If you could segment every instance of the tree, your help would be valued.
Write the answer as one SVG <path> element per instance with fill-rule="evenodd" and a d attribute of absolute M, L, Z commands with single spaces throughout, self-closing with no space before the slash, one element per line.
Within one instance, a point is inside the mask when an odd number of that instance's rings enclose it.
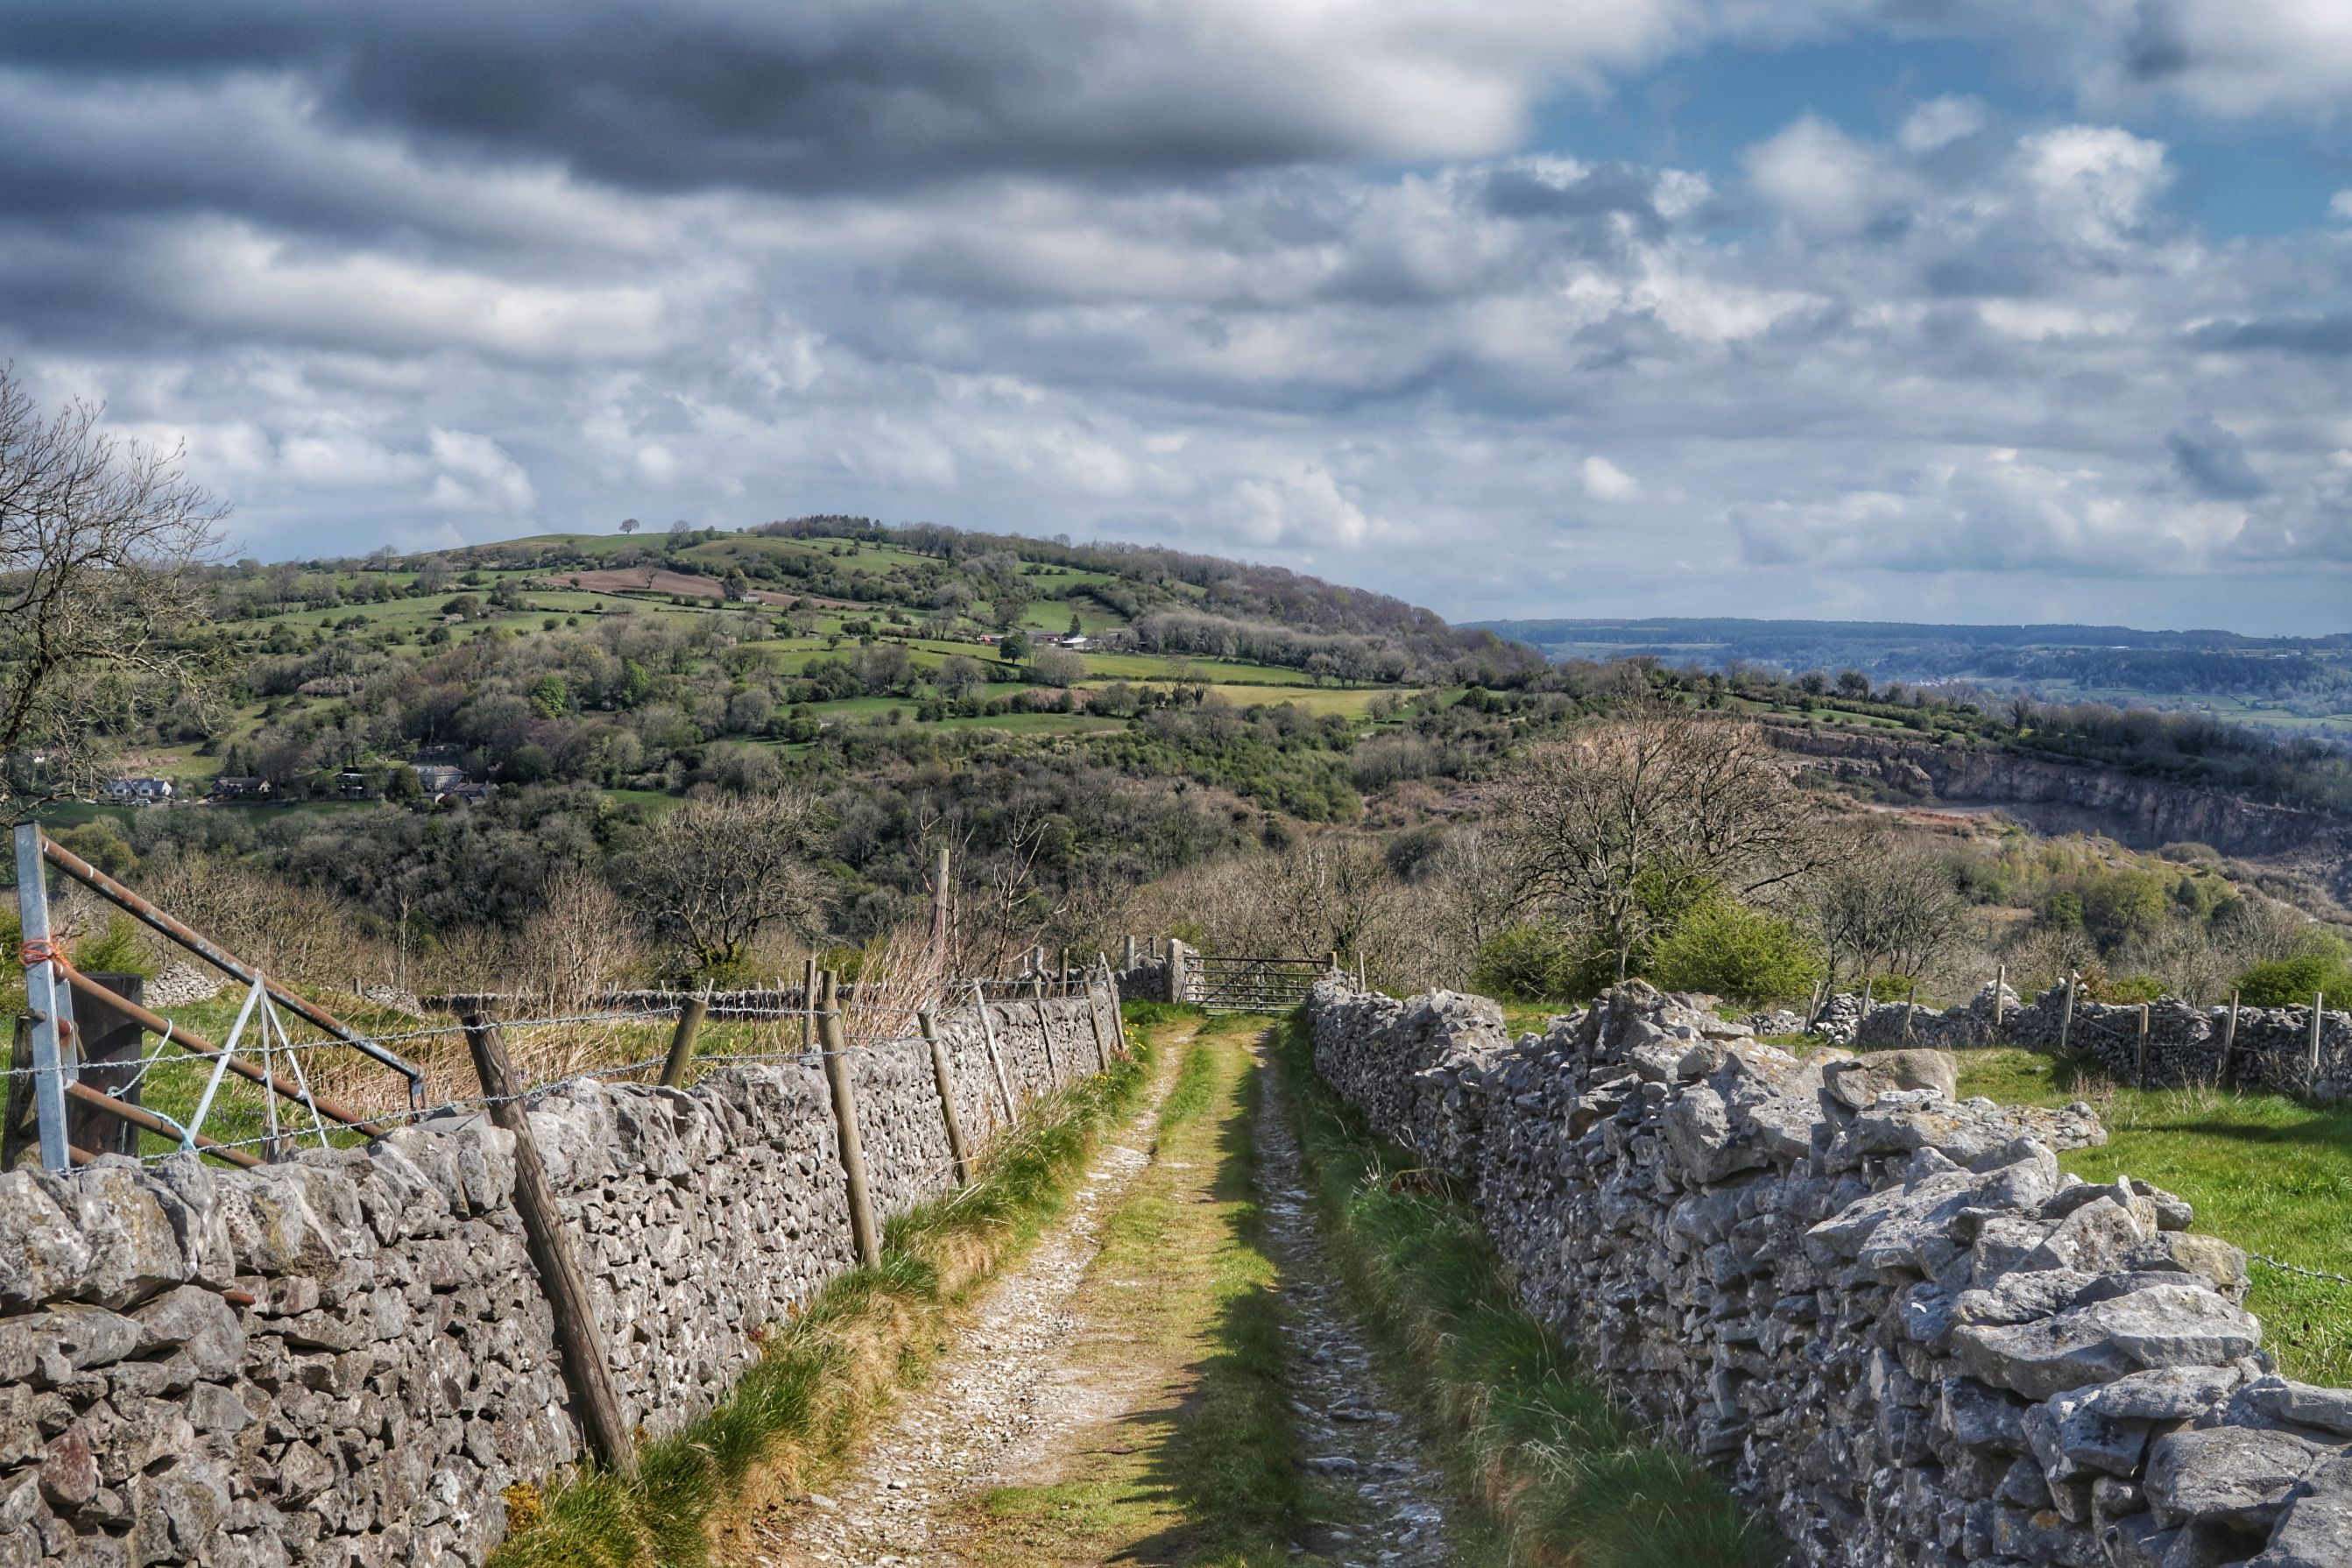
<path fill-rule="evenodd" d="M 673 537 L 685 535 L 692 531 L 692 526 L 688 521 L 684 519 L 676 519 L 671 525 L 668 531 Z"/>
<path fill-rule="evenodd" d="M 1664 705 L 1570 741 L 1537 747 L 1497 789 L 1498 828 L 1512 853 L 1522 899 L 1550 905 L 1586 929 L 1622 980 L 1637 950 L 1700 899 L 1716 890 L 1744 899 L 1802 875 L 1822 860 L 1824 836 L 1754 726 L 1706 720 L 1678 706 Z"/>
<path fill-rule="evenodd" d="M 1007 589 L 999 591 L 992 601 L 992 621 L 998 628 L 1009 632 L 1020 626 L 1029 610 L 1029 599 L 1022 594 Z"/>
<path fill-rule="evenodd" d="M 1027 657 L 1030 651 L 1030 643 L 1025 634 L 1016 630 L 1004 635 L 999 642 L 999 654 L 1004 662 L 1018 663 Z"/>
<path fill-rule="evenodd" d="M 1065 689 L 1074 686 L 1084 679 L 1087 674 L 1085 660 L 1080 655 L 1065 649 L 1048 647 L 1035 651 L 1031 659 L 1031 669 L 1035 679 L 1042 684 Z"/>
<path fill-rule="evenodd" d="M 17 816 L 43 799 L 89 790 L 102 773 L 107 737 L 196 688 L 199 660 L 173 634 L 202 613 L 204 590 L 195 570 L 216 555 L 226 508 L 181 472 L 182 451 L 122 441 L 100 429 L 103 409 L 77 400 L 46 420 L 8 365 L 0 365 L 0 757 L 37 752 L 38 769 L 21 780 L 0 768 L 0 816 Z"/>
<path fill-rule="evenodd" d="M 988 684 L 989 677 L 982 663 L 967 655 L 950 655 L 944 660 L 934 677 L 935 682 L 942 695 L 952 700 L 960 700 Z"/>
<path fill-rule="evenodd" d="M 690 799 L 660 820 L 646 844 L 624 860 L 620 879 L 625 895 L 645 911 L 656 931 L 677 943 L 695 971 L 725 973 L 740 965 L 749 945 L 762 931 L 782 922 L 804 934 L 815 931 L 823 875 L 817 868 L 820 813 L 814 797 L 798 791 L 782 790 L 757 795 Z"/>
<path fill-rule="evenodd" d="M 639 520 L 634 517 L 624 519 L 619 525 L 619 531 L 625 535 L 633 534 L 638 531 L 641 525 Z"/>
<path fill-rule="evenodd" d="M 1829 976 L 1833 984 L 1842 960 L 1851 959 L 1861 974 L 1887 971 L 1916 976 L 1966 932 L 1969 909 L 1956 887 L 1948 860 L 1916 846 L 1892 847 L 1874 836 L 1856 841 L 1821 881 L 1815 914 L 1830 960 Z"/>

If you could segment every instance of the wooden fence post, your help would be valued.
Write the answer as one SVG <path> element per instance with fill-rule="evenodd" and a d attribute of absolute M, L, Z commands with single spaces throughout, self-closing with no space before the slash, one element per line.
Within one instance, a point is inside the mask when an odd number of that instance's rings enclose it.
<path fill-rule="evenodd" d="M 702 992 L 683 1001 L 667 1055 L 659 1079 L 661 1087 L 683 1088 L 698 1035 L 706 1015 L 711 991 L 707 982 Z"/>
<path fill-rule="evenodd" d="M 2225 1026 L 2219 1075 L 2223 1087 L 2235 1088 L 2234 1051 L 2239 1022 L 2241 992 L 2233 990 Z"/>
<path fill-rule="evenodd" d="M 2308 1048 L 2308 1072 L 2315 1088 L 2321 1062 L 2322 1028 L 2324 1014 L 2324 992 L 2315 991 L 2313 1001 Z"/>
<path fill-rule="evenodd" d="M 975 1006 L 981 1022 L 986 1056 L 999 1087 L 1005 1111 L 1005 1124 L 1008 1128 L 1017 1121 L 1018 1113 L 996 1043 L 992 1018 L 982 982 L 976 978 L 972 983 Z"/>
<path fill-rule="evenodd" d="M 2070 973 L 2065 981 L 2065 994 L 2058 1048 L 2062 1057 L 2070 1050 L 2071 1028 L 2075 1010 L 2080 977 L 2078 973 Z"/>
<path fill-rule="evenodd" d="M 21 1016 L 15 1019 L 6 1088 L 5 1116 L 0 1116 L 0 1170 L 14 1169 L 26 1149 L 37 1148 L 38 1132 L 34 1103 L 32 1026 L 29 1018 Z"/>
<path fill-rule="evenodd" d="M 836 1124 L 838 1147 L 845 1179 L 853 1234 L 860 1263 L 871 1267 L 881 1262 L 879 1236 L 872 1209 L 860 1135 L 856 1121 L 855 1088 L 836 1000 L 836 975 L 829 970 L 821 973 L 820 986 L 822 1004 L 817 1021 L 824 1053 L 823 1065 Z"/>
<path fill-rule="evenodd" d="M 1032 979 L 1033 999 L 1041 1031 L 1041 1037 L 1047 1065 L 1049 1084 L 1055 1088 L 1060 1087 L 1060 1070 L 1054 1050 L 1046 1006 L 1045 981 L 1040 973 Z"/>
<path fill-rule="evenodd" d="M 815 1017 L 818 966 L 813 953 L 805 961 L 803 984 L 801 994 L 803 1034 L 802 1050 L 804 1055 L 813 1049 Z"/>
<path fill-rule="evenodd" d="M 2003 963 L 1997 967 L 1993 988 L 1992 1016 L 1992 1032 L 1995 1039 L 2000 1038 L 2004 1029 L 2005 1022 L 2006 967 Z"/>
<path fill-rule="evenodd" d="M 941 1106 L 946 1132 L 960 1184 L 968 1184 L 973 1177 L 971 1162 L 957 1107 L 953 1075 L 947 1049 L 938 1036 L 934 1016 L 929 1010 L 922 1010 L 917 1016 L 919 1032 L 928 1045 Z"/>
<path fill-rule="evenodd" d="M 2138 1006 L 2136 1054 L 2136 1067 L 2137 1087 L 2144 1091 L 2147 1087 L 2147 1062 L 2150 1028 L 2149 1005 L 2144 1001 Z"/>
<path fill-rule="evenodd" d="M 1108 1052 L 1103 1035 L 1101 1016 L 1093 982 L 1089 980 L 1086 986 L 1087 1009 L 1100 1070 L 1107 1072 L 1109 1067 Z"/>
<path fill-rule="evenodd" d="M 1906 995 L 1905 1017 L 1903 1023 L 1902 1037 L 1906 1046 L 1913 1041 L 1916 1005 L 1916 981 L 1915 976 L 1910 982 Z"/>
<path fill-rule="evenodd" d="M 1122 970 L 1131 972 L 1138 964 L 1138 939 L 1131 933 L 1124 937 L 1124 947 Z"/>
<path fill-rule="evenodd" d="M 1119 1052 L 1124 1057 L 1127 1053 L 1127 1042 L 1124 1031 L 1122 1002 L 1118 973 L 1107 973 L 1110 1016 L 1114 1035 Z"/>
<path fill-rule="evenodd" d="M 587 1447 L 601 1464 L 627 1479 L 637 1472 L 636 1448 L 614 1382 L 608 1353 L 572 1237 L 533 1137 L 496 1021 L 484 1013 L 470 1013 L 461 1021 L 490 1120 L 514 1138 L 515 1205 L 524 1226 L 527 1247 L 551 1312 L 564 1377 L 577 1410 Z"/>

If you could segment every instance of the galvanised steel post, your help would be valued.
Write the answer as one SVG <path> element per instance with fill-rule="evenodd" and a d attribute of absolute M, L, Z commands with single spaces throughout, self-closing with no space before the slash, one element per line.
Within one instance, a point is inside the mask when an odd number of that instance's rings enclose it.
<path fill-rule="evenodd" d="M 67 1135 L 66 1089 L 72 1019 L 69 992 L 48 949 L 52 940 L 40 829 L 37 824 L 27 823 L 16 826 L 15 843 L 27 1009 L 32 1018 L 34 1091 L 41 1163 L 46 1169 L 61 1173 L 72 1167 Z"/>

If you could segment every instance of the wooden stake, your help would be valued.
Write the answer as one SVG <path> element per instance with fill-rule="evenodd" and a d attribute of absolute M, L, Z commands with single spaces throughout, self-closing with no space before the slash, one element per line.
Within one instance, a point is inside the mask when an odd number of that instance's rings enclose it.
<path fill-rule="evenodd" d="M 1903 1025 L 1903 1038 L 1907 1045 L 1913 1040 L 1916 1005 L 1916 981 L 1915 977 L 1910 983 L 1906 995 L 1906 1011 Z"/>
<path fill-rule="evenodd" d="M 1033 1002 L 1037 1015 L 1047 1067 L 1049 1085 L 1058 1088 L 1061 1081 L 1060 1070 L 1054 1051 L 1049 1021 L 1046 1010 L 1044 978 L 1040 975 L 1033 977 Z"/>
<path fill-rule="evenodd" d="M 2138 1005 L 2136 1058 L 2137 1087 L 2144 1091 L 2147 1087 L 2147 1061 L 2150 1027 L 2149 1004 L 2143 1002 Z"/>
<path fill-rule="evenodd" d="M 1100 1070 L 1108 1072 L 1109 1065 L 1107 1048 L 1104 1041 L 1101 1018 L 1093 984 L 1090 980 L 1086 986 L 1087 1009 Z"/>
<path fill-rule="evenodd" d="M 490 1120 L 514 1138 L 515 1205 L 523 1225 L 528 1249 L 550 1310 L 563 1373 L 588 1449 L 601 1464 L 629 1479 L 637 1474 L 637 1453 L 613 1377 L 607 1349 L 571 1232 L 538 1149 L 496 1021 L 484 1013 L 470 1013 L 461 1021 Z"/>
<path fill-rule="evenodd" d="M 14 1169 L 26 1151 L 38 1148 L 38 1128 L 34 1104 L 32 1026 L 28 1017 L 18 1016 L 14 1024 L 6 1092 L 5 1115 L 0 1115 L 0 1170 Z"/>
<path fill-rule="evenodd" d="M 1994 1036 L 1997 1039 L 2002 1033 L 2005 1023 L 2006 964 L 2002 963 L 1997 967 L 1993 989 L 1992 1014 L 1992 1027 Z"/>
<path fill-rule="evenodd" d="M 955 1166 L 959 1184 L 968 1184 L 972 1178 L 972 1163 L 960 1120 L 951 1066 L 946 1047 L 938 1037 L 934 1015 L 927 1010 L 918 1012 L 919 1029 L 929 1047 L 947 1136 Z"/>
<path fill-rule="evenodd" d="M 845 1179 L 853 1234 L 859 1261 L 868 1267 L 878 1266 L 881 1257 L 878 1230 L 875 1222 L 856 1116 L 855 1088 L 836 1001 L 837 976 L 830 970 L 821 972 L 818 1029 L 824 1050 L 823 1065 L 836 1125 L 838 1148 Z"/>
<path fill-rule="evenodd" d="M 816 1005 L 818 965 L 813 953 L 805 961 L 801 1008 L 803 1030 L 802 1050 L 806 1055 L 813 1047 Z"/>
<path fill-rule="evenodd" d="M 985 1052 L 1000 1089 L 1005 1113 L 1004 1126 L 1011 1126 L 1017 1119 L 1017 1110 L 997 1046 L 991 1016 L 982 983 L 976 978 L 972 983 L 975 1005 L 982 1029 Z"/>
<path fill-rule="evenodd" d="M 943 843 L 938 849 L 934 863 L 931 921 L 931 946 L 935 954 L 944 955 L 948 949 L 950 913 L 949 877 L 950 869 L 950 847 Z"/>
<path fill-rule="evenodd" d="M 2320 1069 L 2322 1032 L 2324 1006 L 2324 992 L 2315 991 L 2312 1009 L 2308 1050 L 2308 1072 L 2315 1085 Z"/>
<path fill-rule="evenodd" d="M 706 1016 L 710 991 L 707 982 L 702 992 L 687 999 L 681 1004 L 680 1012 L 659 1080 L 662 1088 L 683 1088 L 698 1032 Z"/>
<path fill-rule="evenodd" d="M 2080 980 L 2079 974 L 2070 973 L 2065 982 L 2065 994 L 2058 1050 L 2063 1057 L 2070 1048 L 2072 1023 L 2074 1014 Z"/>
<path fill-rule="evenodd" d="M 2241 1001 L 2241 992 L 2233 990 L 2227 1018 L 2221 1057 L 2220 1076 L 2224 1087 L 2235 1088 L 2233 1056 L 2238 1027 Z"/>

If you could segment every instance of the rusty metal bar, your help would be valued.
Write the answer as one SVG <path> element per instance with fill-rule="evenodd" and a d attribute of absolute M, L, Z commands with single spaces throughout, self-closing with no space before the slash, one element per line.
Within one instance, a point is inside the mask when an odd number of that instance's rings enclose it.
<path fill-rule="evenodd" d="M 199 933 L 42 835 L 39 838 L 42 856 L 51 864 L 156 931 L 182 945 L 231 976 L 249 985 L 258 980 L 271 998 L 316 1026 L 408 1078 L 412 1107 L 422 1106 L 423 1070 L 365 1037 L 321 1008 L 267 978 Z"/>
<path fill-rule="evenodd" d="M 217 1061 L 223 1050 L 144 1007 L 106 990 L 68 964 L 59 962 L 57 965 L 71 987 L 92 996 L 103 996 L 108 1004 L 152 1033 L 169 1036 L 169 1043 L 196 1057 Z M 226 1062 L 227 1069 L 294 1102 L 303 1104 L 332 1121 L 371 1137 L 383 1137 L 384 1129 L 335 1101 L 306 1093 L 299 1087 L 233 1056 Z"/>
<path fill-rule="evenodd" d="M 149 1131 L 179 1142 L 187 1136 L 184 1131 L 161 1116 L 79 1082 L 66 1086 L 67 1097 L 107 1111 Z M 202 1133 L 194 1134 L 194 1143 L 198 1150 L 245 1168 L 257 1168 L 262 1162 L 245 1151 L 228 1148 Z M 77 1148 L 73 1152 L 78 1154 L 84 1152 Z"/>

